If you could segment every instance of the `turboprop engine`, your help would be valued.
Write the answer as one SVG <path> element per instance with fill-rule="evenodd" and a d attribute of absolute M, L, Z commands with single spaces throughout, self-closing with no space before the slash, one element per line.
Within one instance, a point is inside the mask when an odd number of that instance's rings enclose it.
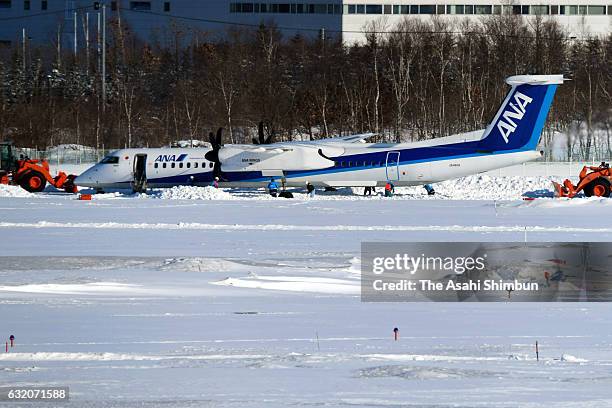
<path fill-rule="evenodd" d="M 223 172 L 281 170 L 286 171 L 315 170 L 328 168 L 334 166 L 334 161 L 330 157 L 340 156 L 345 148 L 333 146 L 319 146 L 304 144 L 294 144 L 288 145 L 279 144 L 273 145 L 233 145 L 225 146 L 218 152 Z"/>

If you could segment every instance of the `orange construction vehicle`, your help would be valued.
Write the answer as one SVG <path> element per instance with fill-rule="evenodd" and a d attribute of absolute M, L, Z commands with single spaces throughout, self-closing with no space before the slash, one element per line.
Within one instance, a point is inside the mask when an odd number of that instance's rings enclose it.
<path fill-rule="evenodd" d="M 76 193 L 77 189 L 74 183 L 75 175 L 67 175 L 63 172 L 59 172 L 55 177 L 52 177 L 49 171 L 49 163 L 45 160 L 33 160 L 23 156 L 18 159 L 15 158 L 14 151 L 14 146 L 8 142 L 0 143 L 0 184 L 12 184 L 19 185 L 26 190 L 30 192 L 39 192 L 43 191 L 47 183 L 71 193 Z"/>
<path fill-rule="evenodd" d="M 555 196 L 560 197 L 567 197 L 572 198 L 576 196 L 579 192 L 584 191 L 585 197 L 610 197 L 611 193 L 612 177 L 612 172 L 608 163 L 603 162 L 598 166 L 584 166 L 579 175 L 579 182 L 575 187 L 570 180 L 565 180 L 563 185 L 553 182 L 555 190 Z"/>

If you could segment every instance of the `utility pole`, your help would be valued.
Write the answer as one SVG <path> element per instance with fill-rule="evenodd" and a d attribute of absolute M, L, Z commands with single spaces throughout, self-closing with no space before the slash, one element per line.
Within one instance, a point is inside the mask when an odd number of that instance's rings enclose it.
<path fill-rule="evenodd" d="M 77 42 L 78 34 L 77 29 L 78 31 L 77 18 L 77 14 L 76 10 L 73 14 L 74 42 L 74 51 L 73 49 L 74 55 L 75 61 L 76 61 L 78 49 L 77 48 Z"/>
<path fill-rule="evenodd" d="M 58 23 L 57 38 L 57 69 L 60 70 L 61 70 L 61 27 Z"/>
<path fill-rule="evenodd" d="M 84 29 L 85 33 L 86 55 L 86 72 L 89 77 L 90 54 L 90 50 L 89 29 L 89 12 L 85 13 Z"/>
<path fill-rule="evenodd" d="M 23 71 L 25 75 L 26 67 L 26 30 L 24 27 L 22 30 L 22 61 Z"/>
<path fill-rule="evenodd" d="M 102 27 L 102 93 L 103 111 L 105 111 L 106 91 L 106 6 L 104 3 L 102 6 L 102 18 L 103 22 Z"/>
<path fill-rule="evenodd" d="M 97 58 L 97 72 L 100 73 L 101 69 L 101 15 L 98 11 L 97 16 L 97 38 L 96 36 L 97 52 L 96 54 Z"/>

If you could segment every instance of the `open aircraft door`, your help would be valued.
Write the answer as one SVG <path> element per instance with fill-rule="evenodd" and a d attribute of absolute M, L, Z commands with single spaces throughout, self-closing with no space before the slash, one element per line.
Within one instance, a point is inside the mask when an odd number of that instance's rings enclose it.
<path fill-rule="evenodd" d="M 138 154 L 134 156 L 133 169 L 133 176 L 132 187 L 134 192 L 142 192 L 146 191 L 147 178 L 146 175 L 146 168 L 147 154 Z"/>
<path fill-rule="evenodd" d="M 386 175 L 388 181 L 398 181 L 400 177 L 399 168 L 400 152 L 388 152 L 386 160 Z"/>

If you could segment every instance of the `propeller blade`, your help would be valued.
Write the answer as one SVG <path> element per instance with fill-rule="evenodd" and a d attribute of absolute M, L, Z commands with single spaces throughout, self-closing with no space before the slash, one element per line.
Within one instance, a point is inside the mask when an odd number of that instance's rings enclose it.
<path fill-rule="evenodd" d="M 222 137 L 223 129 L 221 126 L 220 128 L 218 128 L 216 136 L 216 140 L 218 145 L 222 145 L 223 143 Z"/>

